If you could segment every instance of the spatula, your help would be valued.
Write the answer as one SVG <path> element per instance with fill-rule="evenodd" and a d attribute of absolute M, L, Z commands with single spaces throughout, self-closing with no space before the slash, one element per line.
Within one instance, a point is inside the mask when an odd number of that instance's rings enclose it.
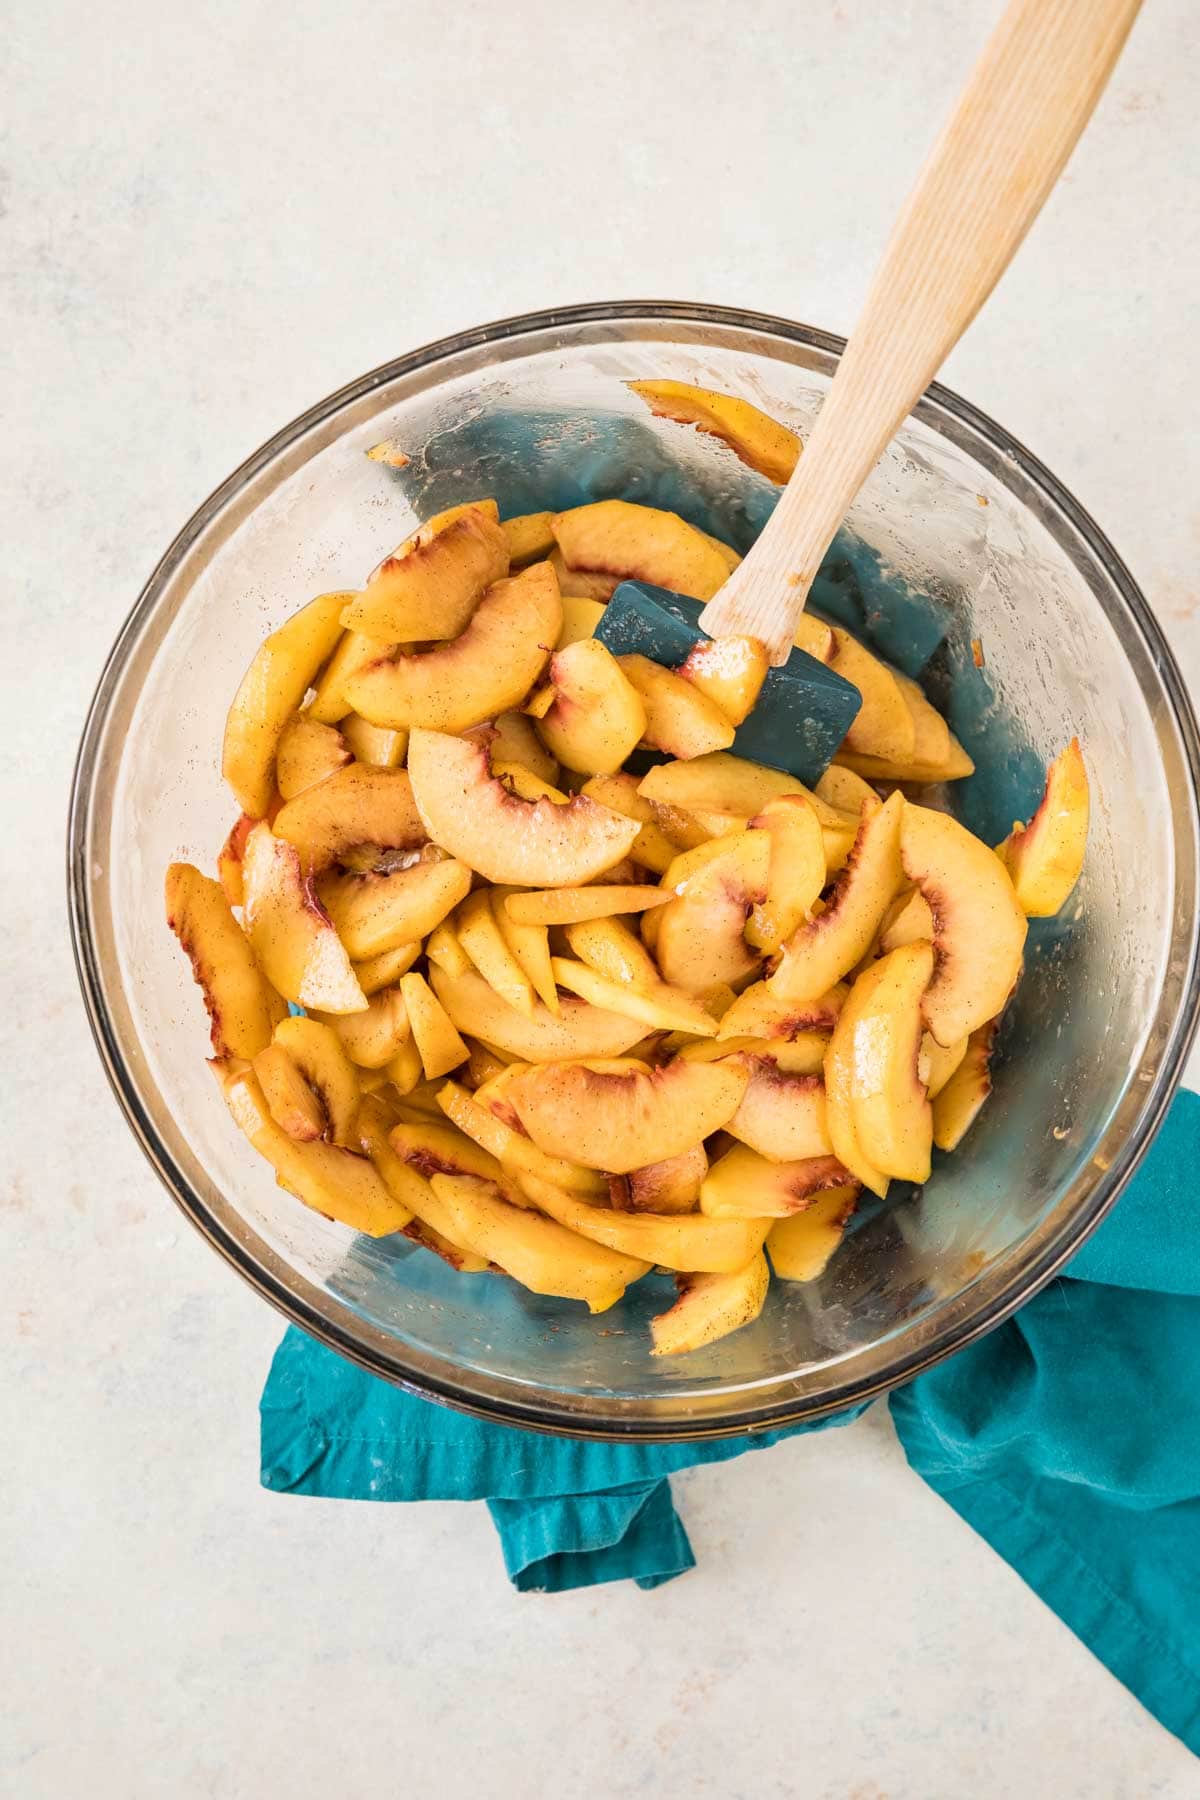
<path fill-rule="evenodd" d="M 807 444 L 759 540 L 691 627 L 691 635 L 755 637 L 765 645 L 776 670 L 789 661 L 798 619 L 826 549 L 862 483 L 998 280 L 1048 195 L 1097 102 L 1139 8 L 1140 0 L 1011 0 L 902 211 Z M 696 619 L 695 602 L 626 582 L 612 596 L 610 637 L 619 638 L 631 604 L 641 623 L 638 650 L 670 665 L 679 663 L 679 622 Z M 800 774 L 791 735 L 805 698 L 792 685 L 812 678 L 801 666 L 769 677 L 740 735 L 752 724 L 757 758 Z"/>

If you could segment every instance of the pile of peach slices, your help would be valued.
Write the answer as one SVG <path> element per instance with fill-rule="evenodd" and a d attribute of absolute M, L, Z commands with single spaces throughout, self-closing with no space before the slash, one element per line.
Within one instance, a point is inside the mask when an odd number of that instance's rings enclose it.
<path fill-rule="evenodd" d="M 617 581 L 630 576 L 706 601 L 738 561 L 734 551 L 673 514 L 616 500 L 500 521 L 494 501 L 480 499 L 432 517 L 355 591 L 317 597 L 265 640 L 240 686 L 226 724 L 222 769 L 242 810 L 210 878 L 183 862 L 167 872 L 168 921 L 190 958 L 211 1018 L 212 1067 L 236 1122 L 298 1200 L 362 1234 L 403 1233 L 465 1272 L 501 1271 L 532 1291 L 606 1309 L 651 1268 L 676 1272 L 680 1298 L 651 1324 L 655 1354 L 690 1352 L 757 1317 L 770 1280 L 811 1281 L 825 1269 L 861 1193 L 928 1178 L 932 1146 L 954 1150 L 988 1094 L 991 1034 L 1021 972 L 1027 917 L 1057 912 L 1081 873 L 1088 823 L 1087 777 L 1076 741 L 1054 763 L 1036 816 L 993 850 L 942 809 L 945 786 L 974 766 L 920 688 L 843 630 L 806 614 L 796 641 L 858 687 L 863 704 L 836 759 L 811 792 L 792 777 L 727 752 L 766 669 L 753 643 L 673 669 L 612 653 L 592 634 Z M 722 436 L 735 452 L 781 481 L 789 470 L 785 428 L 731 398 L 651 383 L 650 404 Z M 641 775 L 625 765 L 647 747 L 663 754 Z"/>

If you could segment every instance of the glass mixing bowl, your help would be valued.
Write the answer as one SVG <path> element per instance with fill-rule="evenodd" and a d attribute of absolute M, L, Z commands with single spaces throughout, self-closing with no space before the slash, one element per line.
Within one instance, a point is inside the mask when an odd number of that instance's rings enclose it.
<path fill-rule="evenodd" d="M 1086 871 L 1064 918 L 1032 923 L 1025 975 L 1002 1031 L 994 1094 L 958 1153 L 938 1160 L 930 1183 L 862 1209 L 823 1278 L 804 1286 L 775 1281 L 758 1323 L 683 1359 L 653 1360 L 645 1323 L 670 1299 L 669 1279 L 651 1276 L 606 1316 L 530 1295 L 499 1275 L 459 1276 L 405 1239 L 361 1239 L 289 1198 L 238 1133 L 204 1064 L 207 1037 L 200 998 L 162 914 L 163 870 L 176 857 L 210 868 L 236 809 L 217 772 L 224 713 L 261 637 L 316 592 L 351 587 L 424 516 L 462 498 L 495 494 L 504 514 L 615 495 L 673 506 L 746 549 L 777 492 L 712 438 L 653 416 L 625 382 L 662 376 L 743 395 L 806 431 L 834 371 L 842 340 L 780 319 L 693 305 L 624 303 L 545 312 L 467 332 L 396 360 L 320 403 L 264 445 L 199 509 L 163 557 L 120 635 L 101 679 L 80 751 L 68 834 L 75 951 L 92 1026 L 114 1090 L 143 1149 L 183 1210 L 226 1260 L 294 1322 L 379 1375 L 480 1414 L 553 1431 L 634 1438 L 680 1438 L 768 1428 L 837 1409 L 905 1380 L 999 1322 L 1052 1275 L 1111 1206 L 1148 1144 L 1180 1073 L 1194 1021 L 1197 944 L 1197 730 L 1176 666 L 1139 590 L 1097 527 L 1045 469 L 1002 430 L 944 388 L 932 388 L 869 480 L 827 562 L 813 599 L 923 680 L 980 766 L 951 798 L 968 823 L 995 842 L 1037 802 L 1045 763 L 1076 732 L 1085 747 L 1094 803 Z M 384 439 L 400 453 L 391 463 L 365 455 Z"/>

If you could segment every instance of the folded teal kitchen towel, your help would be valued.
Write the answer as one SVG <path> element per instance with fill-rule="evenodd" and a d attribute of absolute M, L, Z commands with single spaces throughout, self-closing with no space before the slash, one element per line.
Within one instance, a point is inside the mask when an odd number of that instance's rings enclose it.
<path fill-rule="evenodd" d="M 1200 1240 L 1191 1185 L 1200 1160 L 1200 1097 L 1181 1093 L 1120 1205 L 1059 1278 L 997 1330 L 890 1396 L 894 1419 L 910 1463 L 1018 1572 L 1155 1715 L 1200 1755 Z M 373 1379 L 293 1328 L 276 1354 L 262 1400 L 262 1481 L 280 1492 L 375 1500 L 486 1499 L 498 1529 L 508 1573 L 517 1588 L 553 1591 L 629 1577 L 650 1588 L 693 1566 L 692 1552 L 671 1501 L 671 1472 L 766 1447 L 792 1431 L 690 1444 L 630 1445 L 548 1437 L 471 1419 Z M 853 1411 L 794 1432 L 849 1422 Z"/>

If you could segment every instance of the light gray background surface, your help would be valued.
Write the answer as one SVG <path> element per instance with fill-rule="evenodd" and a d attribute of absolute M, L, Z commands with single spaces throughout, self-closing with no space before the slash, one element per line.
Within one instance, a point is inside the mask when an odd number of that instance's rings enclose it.
<path fill-rule="evenodd" d="M 3 552 L 4 867 L 0 1380 L 6 1466 L 0 1489 L 0 1789 L 24 1800 L 374 1796 L 800 1796 L 804 1800 L 1184 1800 L 1200 1791 L 1198 1766 L 905 1466 L 882 1408 L 857 1426 L 678 1481 L 699 1570 L 652 1595 L 621 1587 L 548 1600 L 511 1594 L 483 1508 L 390 1509 L 279 1499 L 257 1488 L 256 1399 L 281 1324 L 180 1221 L 124 1129 L 89 1044 L 66 947 L 61 867 L 64 800 L 81 717 L 107 647 L 157 556 L 192 509 L 257 443 L 316 398 L 382 360 L 459 326 L 560 301 L 651 295 L 744 304 L 847 331 L 893 211 L 998 8 L 998 0 L 795 1 L 493 0 L 451 5 L 46 0 L 9 9 L 0 198 Z M 1193 680 L 1200 672 L 1197 390 L 1196 15 L 1192 0 L 1152 0 L 1075 164 L 946 378 L 1030 444 L 1096 514 L 1145 586 Z"/>

